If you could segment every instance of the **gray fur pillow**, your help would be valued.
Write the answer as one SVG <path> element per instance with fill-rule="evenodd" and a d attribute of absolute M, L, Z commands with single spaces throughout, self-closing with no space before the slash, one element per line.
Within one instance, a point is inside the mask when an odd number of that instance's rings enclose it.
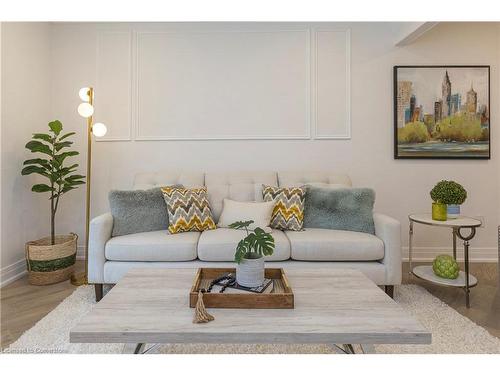
<path fill-rule="evenodd" d="M 113 225 L 112 236 L 119 236 L 136 233 L 163 230 L 167 230 L 169 222 L 167 209 L 160 187 L 147 190 L 134 190 L 130 191 L 118 190 L 111 190 L 108 196 L 112 215 L 114 220 Z M 182 185 L 175 185 L 180 187 Z"/>
<path fill-rule="evenodd" d="M 375 199 L 375 193 L 372 189 L 364 188 L 350 188 L 346 189 L 342 188 L 323 188 L 310 186 L 308 185 L 305 199 L 304 218 L 304 228 L 316 228 L 331 229 L 364 232 L 374 234 L 373 208 Z"/>

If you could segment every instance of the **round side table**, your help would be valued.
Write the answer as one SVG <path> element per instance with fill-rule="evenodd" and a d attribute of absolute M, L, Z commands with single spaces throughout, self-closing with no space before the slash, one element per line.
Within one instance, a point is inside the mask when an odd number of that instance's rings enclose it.
<path fill-rule="evenodd" d="M 451 219 L 444 221 L 439 221 L 433 220 L 431 214 L 411 214 L 409 217 L 409 258 L 410 274 L 427 281 L 435 284 L 452 287 L 458 287 L 464 289 L 466 300 L 466 308 L 470 307 L 469 297 L 470 295 L 470 288 L 477 285 L 477 279 L 469 273 L 469 242 L 475 236 L 476 228 L 481 226 L 481 221 L 470 217 L 462 216 L 455 219 Z M 456 261 L 457 237 L 463 241 L 464 251 L 464 256 L 465 272 L 460 271 L 457 279 L 449 279 L 441 278 L 435 275 L 431 266 L 418 266 L 413 268 L 412 263 L 413 241 L 413 236 L 414 232 L 413 228 L 415 223 L 420 224 L 448 228 L 452 228 L 453 240 L 453 256 Z M 470 230 L 469 234 L 463 233 L 463 230 Z"/>

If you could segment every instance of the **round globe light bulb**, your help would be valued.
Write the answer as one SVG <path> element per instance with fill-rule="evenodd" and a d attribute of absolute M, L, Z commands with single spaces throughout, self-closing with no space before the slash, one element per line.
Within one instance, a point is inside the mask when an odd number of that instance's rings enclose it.
<path fill-rule="evenodd" d="M 102 123 L 94 123 L 92 127 L 92 133 L 97 137 L 103 137 L 107 132 L 107 127 Z"/>
<path fill-rule="evenodd" d="M 79 97 L 80 97 L 82 101 L 87 102 L 91 101 L 90 100 L 90 90 L 88 87 L 84 87 L 79 90 Z"/>
<path fill-rule="evenodd" d="M 92 105 L 88 103 L 81 103 L 78 107 L 78 112 L 82 117 L 86 118 L 90 117 L 94 113 L 94 109 Z"/>

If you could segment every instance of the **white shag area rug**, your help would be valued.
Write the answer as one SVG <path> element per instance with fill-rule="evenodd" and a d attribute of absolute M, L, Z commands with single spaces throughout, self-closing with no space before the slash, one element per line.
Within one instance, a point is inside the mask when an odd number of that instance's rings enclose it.
<path fill-rule="evenodd" d="M 432 295 L 423 288 L 416 285 L 405 285 L 395 288 L 395 299 L 400 305 L 432 332 L 432 345 L 375 345 L 376 353 L 407 353 L 500 353 L 500 340 Z M 7 348 L 4 352 L 19 353 L 80 353 L 84 354 L 99 353 L 122 353 L 123 344 L 69 344 L 69 331 L 84 316 L 91 311 L 95 303 L 93 286 L 82 286 L 33 327 L 27 331 L 15 342 Z M 157 353 L 187 354 L 220 353 L 242 354 L 255 353 L 294 354 L 298 353 L 331 354 L 336 352 L 330 345 L 301 345 L 265 344 L 251 345 L 165 344 L 156 349 Z"/>

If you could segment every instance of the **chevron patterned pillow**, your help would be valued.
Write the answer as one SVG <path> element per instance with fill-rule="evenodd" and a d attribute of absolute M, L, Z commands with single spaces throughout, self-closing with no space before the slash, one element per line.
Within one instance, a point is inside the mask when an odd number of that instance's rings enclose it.
<path fill-rule="evenodd" d="M 169 218 L 169 224 L 168 229 L 171 234 L 194 231 L 200 231 L 215 229 L 216 227 L 209 204 L 206 187 L 198 188 L 162 187 L 162 191 L 164 199 L 167 205 L 167 210 Z"/>
<path fill-rule="evenodd" d="M 304 187 L 299 187 L 281 188 L 263 185 L 263 201 L 276 201 L 275 205 L 273 209 L 270 226 L 276 229 L 298 231 L 302 230 L 304 215 L 304 207 L 306 188 Z"/>

